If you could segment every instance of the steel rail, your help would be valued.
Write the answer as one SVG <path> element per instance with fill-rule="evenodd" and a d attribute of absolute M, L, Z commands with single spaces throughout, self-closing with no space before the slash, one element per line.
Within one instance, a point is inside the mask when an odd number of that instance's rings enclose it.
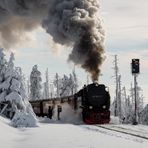
<path fill-rule="evenodd" d="M 148 140 L 148 136 L 139 135 L 135 133 L 130 133 L 123 130 L 116 129 L 114 128 L 110 128 L 105 126 L 99 125 L 95 125 L 98 127 L 112 131 L 115 131 L 116 132 L 125 134 L 133 136 L 144 139 Z"/>

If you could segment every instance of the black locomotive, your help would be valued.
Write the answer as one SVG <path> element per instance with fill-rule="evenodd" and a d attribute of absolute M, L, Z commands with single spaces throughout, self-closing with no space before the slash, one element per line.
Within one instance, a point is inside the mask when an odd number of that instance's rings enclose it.
<path fill-rule="evenodd" d="M 110 109 L 109 111 L 110 105 L 110 95 L 108 91 L 106 89 L 105 85 L 96 83 L 93 83 L 86 86 L 85 84 L 84 87 L 84 88 L 79 91 L 79 92 L 75 94 L 74 99 L 75 97 L 75 104 L 77 104 L 76 101 L 77 103 L 79 99 L 81 100 L 82 116 L 84 122 L 88 124 L 102 124 L 109 123 L 110 119 Z M 77 108 L 77 105 L 74 107 Z"/>

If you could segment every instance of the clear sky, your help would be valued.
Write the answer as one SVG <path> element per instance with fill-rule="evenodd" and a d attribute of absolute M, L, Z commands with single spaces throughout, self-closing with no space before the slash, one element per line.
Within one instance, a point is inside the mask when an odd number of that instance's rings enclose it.
<path fill-rule="evenodd" d="M 127 90 L 128 91 L 133 80 L 131 73 L 130 64 L 132 58 L 140 58 L 140 73 L 138 77 L 138 83 L 143 89 L 145 99 L 144 101 L 148 103 L 148 77 L 147 79 L 148 71 L 148 18 L 147 20 L 148 12 L 148 0 L 123 0 L 125 1 L 117 0 L 100 0 L 101 4 L 100 14 L 105 29 L 106 35 L 105 47 L 106 51 L 106 59 L 102 66 L 102 74 L 103 74 L 100 78 L 100 83 L 103 83 L 109 86 L 112 95 L 112 99 L 114 97 L 115 87 L 115 82 L 113 77 L 114 73 L 113 66 L 114 54 L 118 55 L 118 61 L 119 71 L 121 75 L 121 82 L 122 86 L 126 86 Z M 37 64 L 39 69 L 42 73 L 42 77 L 44 77 L 46 68 L 50 69 L 49 70 L 49 76 L 52 81 L 55 73 L 59 73 L 59 75 L 68 74 L 72 71 L 74 67 L 72 63 L 67 63 L 68 54 L 70 50 L 65 47 L 58 47 L 51 43 L 51 38 L 41 27 L 31 32 L 28 32 L 27 41 L 25 40 L 22 45 L 18 45 L 16 52 L 15 50 L 16 65 L 22 67 L 24 73 L 28 77 L 34 64 Z M 86 79 L 87 75 L 81 68 L 76 67 L 76 72 L 81 86 L 86 83 Z M 61 50 L 56 50 L 57 48 Z"/>

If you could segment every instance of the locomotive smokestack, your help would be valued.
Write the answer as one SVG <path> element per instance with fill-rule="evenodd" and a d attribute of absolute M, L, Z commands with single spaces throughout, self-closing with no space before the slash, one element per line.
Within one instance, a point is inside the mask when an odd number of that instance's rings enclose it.
<path fill-rule="evenodd" d="M 53 38 L 53 40 L 57 43 L 73 47 L 71 54 L 69 56 L 69 61 L 73 62 L 77 65 L 79 65 L 91 74 L 92 80 L 97 80 L 100 72 L 100 67 L 102 63 L 103 59 L 104 47 L 104 31 L 102 27 L 100 18 L 99 17 L 99 4 L 98 0 L 39 0 L 1 0 L 0 3 L 0 43 L 6 47 L 11 43 L 13 44 L 19 40 L 24 31 L 29 31 L 37 26 L 42 25 L 46 30 Z"/>

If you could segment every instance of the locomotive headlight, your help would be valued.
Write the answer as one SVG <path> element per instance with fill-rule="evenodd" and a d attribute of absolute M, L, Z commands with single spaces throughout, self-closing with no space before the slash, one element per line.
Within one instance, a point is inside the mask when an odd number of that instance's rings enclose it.
<path fill-rule="evenodd" d="M 104 109 L 107 107 L 104 105 L 103 108 Z"/>
<path fill-rule="evenodd" d="M 90 106 L 89 105 L 89 109 L 92 109 L 94 107 Z"/>

